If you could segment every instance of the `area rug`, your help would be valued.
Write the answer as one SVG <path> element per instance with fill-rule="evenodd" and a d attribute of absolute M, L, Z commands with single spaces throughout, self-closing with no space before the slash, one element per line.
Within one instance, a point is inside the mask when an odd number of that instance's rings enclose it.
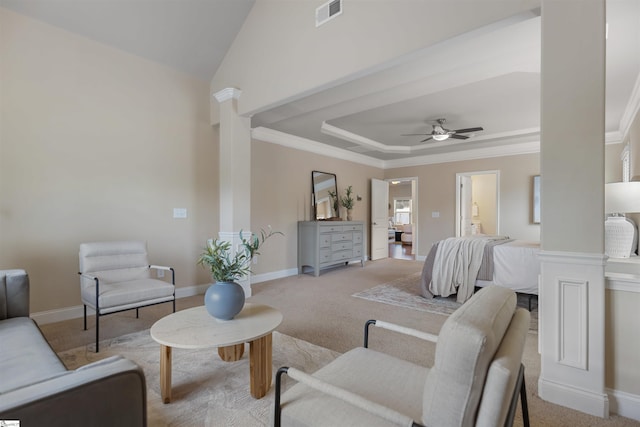
<path fill-rule="evenodd" d="M 146 377 L 148 426 L 218 426 L 222 427 L 237 426 L 247 427 L 273 425 L 272 417 L 274 400 L 275 374 L 280 366 L 290 366 L 312 373 L 336 358 L 339 353 L 277 332 L 273 332 L 273 365 L 274 383 L 266 396 L 258 400 L 251 397 L 249 390 L 249 346 L 245 343 L 245 353 L 238 362 L 224 362 L 218 356 L 217 349 L 199 350 L 172 349 L 172 403 L 163 404 L 160 397 L 159 370 L 160 346 L 150 336 L 149 331 L 145 330 L 100 342 L 100 351 L 97 355 L 91 349 L 93 345 L 80 347 L 59 353 L 59 357 L 70 370 L 113 355 L 121 355 L 132 360 L 142 367 Z M 289 379 L 284 382 L 285 390 L 295 382 Z"/>
<path fill-rule="evenodd" d="M 402 277 L 393 281 L 353 294 L 352 296 L 372 301 L 443 315 L 449 315 L 462 305 L 456 301 L 456 296 L 454 295 L 447 297 L 435 297 L 431 299 L 425 298 L 420 293 L 420 285 L 421 271 L 413 274 Z M 532 302 L 530 332 L 537 332 L 538 328 L 538 319 L 537 298 L 534 298 Z M 518 294 L 518 306 L 528 309 L 529 301 L 529 296 L 522 294 Z"/>

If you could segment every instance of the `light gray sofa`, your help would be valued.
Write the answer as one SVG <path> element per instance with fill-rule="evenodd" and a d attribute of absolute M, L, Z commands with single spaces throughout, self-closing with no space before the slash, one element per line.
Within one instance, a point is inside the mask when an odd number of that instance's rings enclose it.
<path fill-rule="evenodd" d="M 24 270 L 0 270 L 0 420 L 20 420 L 20 427 L 43 426 L 146 426 L 146 386 L 143 371 L 134 362 L 116 355 L 69 372 L 49 345 L 35 322 L 29 318 L 29 278 Z"/>

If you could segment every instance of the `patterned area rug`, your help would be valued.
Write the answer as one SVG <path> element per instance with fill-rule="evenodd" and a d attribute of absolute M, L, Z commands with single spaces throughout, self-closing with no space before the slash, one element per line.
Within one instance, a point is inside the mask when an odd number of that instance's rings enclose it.
<path fill-rule="evenodd" d="M 449 315 L 462 305 L 456 301 L 456 296 L 454 295 L 447 297 L 435 297 L 431 299 L 424 298 L 421 294 L 420 285 L 421 271 L 378 286 L 353 294 L 352 296 L 368 300 L 436 314 Z M 537 332 L 538 328 L 538 318 L 537 297 L 534 297 L 531 302 L 531 319 L 530 332 Z M 529 305 L 529 296 L 524 294 L 518 294 L 518 306 L 528 309 Z"/>
<path fill-rule="evenodd" d="M 172 353 L 172 403 L 163 404 L 160 397 L 159 368 L 160 346 L 150 336 L 149 331 L 145 330 L 100 342 L 100 353 L 96 354 L 88 348 L 95 346 L 80 347 L 59 353 L 60 358 L 70 370 L 110 356 L 119 354 L 134 361 L 144 370 L 147 387 L 148 426 L 240 426 L 244 427 L 273 425 L 274 383 L 266 396 L 258 400 L 251 397 L 249 390 L 249 346 L 245 345 L 244 356 L 238 362 L 224 362 L 218 356 L 217 349 L 197 350 L 174 349 Z M 273 336 L 273 377 L 280 366 L 290 366 L 309 372 L 314 372 L 337 357 L 338 353 L 274 331 Z M 291 386 L 295 382 L 285 377 L 284 388 Z"/>

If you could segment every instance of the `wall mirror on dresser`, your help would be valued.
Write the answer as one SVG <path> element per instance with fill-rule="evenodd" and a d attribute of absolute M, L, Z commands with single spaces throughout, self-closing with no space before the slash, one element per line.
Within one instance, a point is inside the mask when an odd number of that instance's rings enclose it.
<path fill-rule="evenodd" d="M 334 220 L 340 218 L 337 188 L 337 180 L 335 174 L 317 171 L 312 171 L 312 199 L 314 207 L 314 220 Z"/>

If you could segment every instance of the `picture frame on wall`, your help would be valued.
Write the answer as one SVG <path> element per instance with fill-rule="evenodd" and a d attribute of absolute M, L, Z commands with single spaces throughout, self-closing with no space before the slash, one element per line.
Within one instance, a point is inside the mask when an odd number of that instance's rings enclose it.
<path fill-rule="evenodd" d="M 540 197 L 540 175 L 533 176 L 533 183 L 532 206 L 532 222 L 535 224 L 540 224 L 541 217 L 540 208 L 540 204 L 541 200 Z"/>

